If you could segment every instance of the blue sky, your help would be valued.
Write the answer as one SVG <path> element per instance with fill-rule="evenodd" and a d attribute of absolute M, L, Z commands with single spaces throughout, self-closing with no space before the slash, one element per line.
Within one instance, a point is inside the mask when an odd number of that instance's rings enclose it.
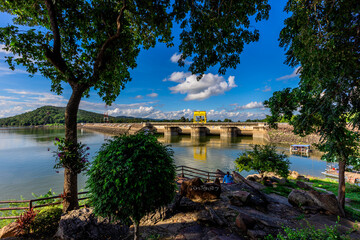
<path fill-rule="evenodd" d="M 90 91 L 90 98 L 84 98 L 80 105 L 81 109 L 102 113 L 106 111 L 113 116 L 122 116 L 145 117 L 159 119 L 178 119 L 182 116 L 191 118 L 194 111 L 198 110 L 207 111 L 208 119 L 220 119 L 229 118 L 234 121 L 261 118 L 270 112 L 262 106 L 263 101 L 271 97 L 273 92 L 288 87 L 296 87 L 299 80 L 295 69 L 284 64 L 285 57 L 283 49 L 279 47 L 278 37 L 284 21 L 287 16 L 283 11 L 286 0 L 270 0 L 271 8 L 269 20 L 251 24 L 260 30 L 260 40 L 245 46 L 244 50 L 240 57 L 241 63 L 234 69 L 228 69 L 224 76 L 217 75 L 217 68 L 210 68 L 199 82 L 187 70 L 188 66 L 179 67 L 176 62 L 180 53 L 178 51 L 178 31 L 174 30 L 175 46 L 167 49 L 164 44 L 158 44 L 155 48 L 141 52 L 138 58 L 138 67 L 130 72 L 133 80 L 127 84 L 125 89 L 111 106 L 106 107 L 95 91 Z M 64 85 L 64 93 L 60 96 L 50 92 L 50 80 L 43 78 L 40 74 L 30 78 L 20 65 L 15 71 L 10 70 L 5 62 L 5 56 L 11 55 L 0 46 L 0 118 L 11 116 L 33 110 L 44 105 L 65 106 L 71 93 L 71 87 Z M 11 16 L 0 13 L 0 27 L 6 26 L 11 23 Z"/>

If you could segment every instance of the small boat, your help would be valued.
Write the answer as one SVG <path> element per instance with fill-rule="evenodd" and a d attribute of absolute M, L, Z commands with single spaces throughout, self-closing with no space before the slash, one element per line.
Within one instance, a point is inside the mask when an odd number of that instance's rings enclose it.
<path fill-rule="evenodd" d="M 309 145 L 305 145 L 295 144 L 290 146 L 290 153 L 293 154 L 304 154 L 308 155 L 311 151 L 311 146 Z"/>
<path fill-rule="evenodd" d="M 357 172 L 345 171 L 345 181 L 350 183 L 355 184 L 360 183 L 360 173 Z M 328 164 L 326 170 L 323 172 L 321 173 L 324 175 L 331 178 L 335 178 L 338 179 L 339 171 L 339 170 L 333 163 L 329 165 Z"/>

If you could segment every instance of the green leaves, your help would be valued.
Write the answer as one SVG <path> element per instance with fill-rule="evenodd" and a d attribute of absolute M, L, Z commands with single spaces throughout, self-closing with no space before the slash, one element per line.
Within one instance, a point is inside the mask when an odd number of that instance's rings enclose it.
<path fill-rule="evenodd" d="M 139 221 L 146 214 L 172 201 L 175 193 L 175 166 L 172 157 L 172 151 L 167 147 L 158 142 L 155 136 L 142 133 L 136 135 L 115 137 L 111 140 L 107 141 L 101 148 L 92 164 L 90 171 L 88 173 L 89 177 L 87 185 L 91 193 L 91 200 L 94 205 L 96 213 L 102 216 L 110 216 L 114 219 L 128 220 L 131 216 L 135 221 Z"/>
<path fill-rule="evenodd" d="M 247 151 L 243 153 L 235 160 L 235 164 L 236 170 L 240 172 L 244 170 L 246 171 L 255 170 L 261 174 L 264 172 L 274 172 L 279 175 L 283 177 L 287 177 L 289 173 L 289 167 L 290 163 L 286 155 L 283 153 L 278 154 L 276 151 L 276 147 L 272 145 L 263 145 L 265 146 L 258 145 L 254 145 L 252 151 Z"/>

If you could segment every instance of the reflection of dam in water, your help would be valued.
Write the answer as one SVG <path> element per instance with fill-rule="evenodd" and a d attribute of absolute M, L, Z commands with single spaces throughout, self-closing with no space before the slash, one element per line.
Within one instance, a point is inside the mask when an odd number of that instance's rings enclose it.
<path fill-rule="evenodd" d="M 249 136 L 245 137 L 221 138 L 220 136 L 191 137 L 191 135 L 165 136 L 160 135 L 157 140 L 167 145 L 170 145 L 174 152 L 174 158 L 177 165 L 184 165 L 209 171 L 215 171 L 216 169 L 220 169 L 224 171 L 231 171 L 235 169 L 234 160 L 242 153 L 247 150 L 251 150 L 251 145 L 259 144 L 262 145 L 268 143 L 263 139 L 253 138 Z M 302 174 L 307 174 L 315 176 L 322 177 L 321 172 L 326 168 L 326 162 L 320 160 L 321 154 L 315 151 L 308 157 L 303 157 L 289 154 L 289 145 L 285 144 L 277 144 L 277 148 L 279 152 L 285 152 L 289 157 L 291 164 L 290 169 L 300 172 Z M 242 174 L 247 175 L 247 173 Z"/>

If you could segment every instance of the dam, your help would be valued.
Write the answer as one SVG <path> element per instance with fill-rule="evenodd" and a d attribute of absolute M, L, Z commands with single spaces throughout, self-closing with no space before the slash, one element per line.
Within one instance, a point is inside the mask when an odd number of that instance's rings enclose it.
<path fill-rule="evenodd" d="M 120 134 L 124 133 L 133 134 L 142 130 L 148 130 L 164 134 L 164 137 L 168 137 L 180 135 L 191 135 L 191 137 L 202 137 L 206 136 L 217 135 L 223 138 L 229 138 L 241 136 L 252 136 L 253 138 L 268 139 L 268 128 L 266 123 L 260 122 L 210 122 L 204 123 L 182 122 L 146 122 L 142 123 L 85 123 L 79 124 L 79 128 L 85 128 L 116 134 Z"/>

